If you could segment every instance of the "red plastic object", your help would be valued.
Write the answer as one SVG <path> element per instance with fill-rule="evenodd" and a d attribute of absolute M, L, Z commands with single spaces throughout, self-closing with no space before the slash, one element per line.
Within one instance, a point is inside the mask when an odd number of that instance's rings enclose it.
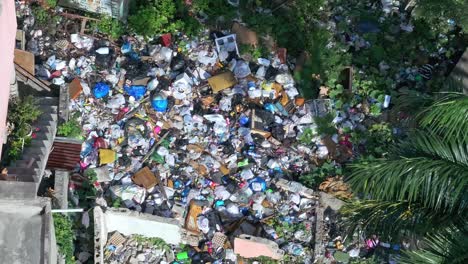
<path fill-rule="evenodd" d="M 161 39 L 162 45 L 166 47 L 170 46 L 172 43 L 172 38 L 171 34 L 168 33 L 163 35 L 162 34 Z"/>

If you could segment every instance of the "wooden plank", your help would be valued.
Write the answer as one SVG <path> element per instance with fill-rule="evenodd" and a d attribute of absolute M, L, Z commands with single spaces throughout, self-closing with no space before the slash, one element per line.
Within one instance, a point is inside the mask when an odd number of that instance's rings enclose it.
<path fill-rule="evenodd" d="M 51 90 L 45 82 L 36 78 L 35 76 L 31 74 L 19 65 L 15 63 L 15 69 L 17 74 L 17 78 L 21 81 L 29 85 L 33 88 L 39 91 L 45 90 L 46 91 L 51 91 Z"/>
<path fill-rule="evenodd" d="M 26 43 L 25 32 L 22 30 L 17 29 L 16 34 L 16 40 L 20 42 L 21 50 L 25 50 L 26 46 Z"/>
<path fill-rule="evenodd" d="M 33 53 L 18 49 L 14 49 L 14 62 L 19 65 L 29 73 L 32 75 L 35 75 L 35 69 L 34 64 L 35 66 L 35 60 L 34 55 Z"/>

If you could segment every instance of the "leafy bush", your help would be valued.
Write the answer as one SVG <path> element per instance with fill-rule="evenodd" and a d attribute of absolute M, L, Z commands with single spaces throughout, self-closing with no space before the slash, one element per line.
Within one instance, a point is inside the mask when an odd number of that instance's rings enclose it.
<path fill-rule="evenodd" d="M 7 159 L 10 161 L 15 161 L 19 159 L 20 159 L 22 153 L 23 147 L 23 140 L 21 139 L 14 139 L 10 141 L 8 150 Z"/>
<path fill-rule="evenodd" d="M 57 0 L 46 0 L 46 4 L 50 7 L 54 8 L 57 4 Z"/>
<path fill-rule="evenodd" d="M 440 23 L 447 23 L 447 19 L 453 19 L 465 32 L 468 31 L 468 17 L 465 10 L 468 10 L 468 1 L 458 0 L 446 0 L 442 1 L 434 0 L 419 0 L 416 6 L 414 14 L 416 18 L 419 18 L 425 20 L 431 24 L 436 25 Z"/>
<path fill-rule="evenodd" d="M 391 127 L 388 123 L 383 122 L 371 125 L 367 131 L 353 131 L 351 134 L 350 141 L 354 144 L 362 144 L 366 147 L 362 154 L 377 158 L 381 158 L 387 154 L 389 149 L 393 144 L 396 140 Z"/>
<path fill-rule="evenodd" d="M 231 21 L 236 15 L 236 9 L 232 6 L 227 3 L 227 1 L 222 1 L 202 0 L 193 0 L 192 7 L 195 12 L 202 12 L 209 16 L 209 22 L 213 22 L 220 17 L 224 17 L 224 21 Z"/>
<path fill-rule="evenodd" d="M 239 45 L 239 51 L 241 55 L 243 54 L 250 53 L 252 57 L 252 59 L 256 61 L 259 58 L 264 58 L 268 56 L 268 50 L 262 45 L 258 45 L 257 47 L 250 45 L 246 44 L 243 44 Z"/>
<path fill-rule="evenodd" d="M 299 181 L 309 188 L 317 188 L 320 183 L 321 183 L 328 177 L 334 176 L 343 174 L 342 173 L 342 171 L 341 167 L 337 167 L 333 162 L 327 161 L 319 167 L 315 168 L 308 174 L 307 174 L 300 176 Z"/>
<path fill-rule="evenodd" d="M 151 0 L 137 7 L 137 11 L 128 18 L 129 27 L 137 34 L 147 37 L 151 37 L 158 34 L 168 33 L 172 33 L 182 29 L 184 25 L 182 21 L 175 19 L 176 13 L 176 4 L 171 0 Z"/>
<path fill-rule="evenodd" d="M 45 26 L 49 24 L 51 21 L 52 17 L 47 10 L 40 6 L 36 6 L 32 8 L 32 12 L 35 18 L 35 22 L 39 25 L 41 26 Z"/>
<path fill-rule="evenodd" d="M 99 31 L 108 36 L 111 40 L 115 40 L 119 38 L 125 31 L 122 22 L 109 16 L 103 16 L 100 20 L 100 21 L 96 23 L 96 27 Z"/>
<path fill-rule="evenodd" d="M 333 123 L 334 115 L 330 113 L 329 113 L 322 117 L 315 117 L 314 120 L 317 126 L 317 133 L 320 135 L 331 135 L 336 134 L 337 130 Z"/>
<path fill-rule="evenodd" d="M 73 241 L 75 240 L 75 235 L 73 231 L 73 224 L 71 220 L 67 215 L 59 214 L 54 214 L 53 216 L 55 232 L 56 240 L 59 250 L 59 252 L 65 256 L 65 260 L 67 264 L 75 263 L 74 254 L 74 245 Z"/>
<path fill-rule="evenodd" d="M 305 128 L 303 132 L 299 138 L 299 141 L 303 144 L 308 145 L 306 144 L 311 144 L 312 140 L 314 136 L 313 130 L 310 128 Z"/>
<path fill-rule="evenodd" d="M 80 138 L 82 133 L 82 129 L 80 125 L 76 120 L 72 119 L 62 124 L 58 127 L 58 131 L 57 134 L 61 136 L 73 138 Z"/>
<path fill-rule="evenodd" d="M 155 238 L 145 237 L 141 235 L 134 235 L 135 240 L 140 243 L 145 243 L 145 242 L 157 248 L 166 250 L 167 252 L 170 251 L 171 251 L 171 246 L 166 243 L 165 241 L 160 238 Z"/>
<path fill-rule="evenodd" d="M 14 129 L 8 137 L 8 152 L 6 156 L 5 163 L 9 163 L 16 160 L 20 158 L 22 153 L 23 147 L 29 144 L 31 139 L 29 135 L 31 131 L 31 124 L 42 114 L 35 102 L 33 96 L 28 96 L 20 100 L 14 100 L 10 102 L 8 112 L 8 121 L 14 125 Z"/>
<path fill-rule="evenodd" d="M 24 124 L 30 124 L 38 118 L 42 113 L 39 109 L 33 97 L 32 96 L 28 96 L 20 100 L 16 100 L 10 103 L 9 108 L 8 119 L 16 125 L 20 126 Z"/>

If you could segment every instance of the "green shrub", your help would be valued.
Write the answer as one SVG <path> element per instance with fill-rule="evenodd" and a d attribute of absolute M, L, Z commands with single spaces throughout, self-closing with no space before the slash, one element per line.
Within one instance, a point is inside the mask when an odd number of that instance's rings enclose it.
<path fill-rule="evenodd" d="M 251 45 L 245 44 L 240 44 L 239 47 L 239 51 L 241 55 L 248 53 L 251 55 L 253 60 L 255 61 L 259 58 L 267 58 L 268 56 L 268 50 L 263 45 L 259 45 L 256 47 Z"/>
<path fill-rule="evenodd" d="M 227 3 L 227 1 L 200 0 L 193 0 L 192 5 L 192 9 L 196 12 L 202 12 L 209 16 L 209 22 L 213 22 L 220 17 L 224 17 L 224 21 L 231 21 L 236 15 L 236 9 L 232 6 Z"/>
<path fill-rule="evenodd" d="M 74 245 L 75 235 L 73 229 L 73 224 L 71 220 L 67 215 L 59 214 L 54 214 L 53 217 L 55 232 L 56 241 L 58 246 L 59 252 L 65 256 L 65 260 L 67 264 L 75 263 L 74 252 Z"/>
<path fill-rule="evenodd" d="M 176 20 L 176 4 L 171 0 L 151 0 L 137 7 L 137 11 L 128 18 L 129 27 L 137 34 L 147 37 L 153 37 L 154 35 L 166 33 L 172 33 L 182 29 L 185 24 L 180 20 Z"/>
<path fill-rule="evenodd" d="M 125 31 L 123 24 L 120 21 L 109 16 L 103 16 L 98 23 L 97 21 L 96 24 L 96 28 L 102 33 L 107 35 L 111 40 L 115 40 L 119 38 Z"/>
<path fill-rule="evenodd" d="M 46 0 L 46 3 L 48 6 L 53 8 L 56 7 L 57 3 L 57 0 Z"/>
<path fill-rule="evenodd" d="M 314 120 L 317 126 L 317 133 L 320 135 L 332 135 L 336 134 L 337 130 L 333 123 L 334 115 L 330 113 L 329 113 L 322 117 L 315 117 Z"/>
<path fill-rule="evenodd" d="M 9 105 L 8 112 L 8 121 L 14 125 L 14 129 L 8 137 L 8 152 L 4 161 L 4 163 L 9 163 L 16 160 L 20 158 L 22 153 L 23 147 L 29 144 L 31 140 L 29 134 L 32 128 L 31 124 L 42 114 L 32 96 L 28 96 L 20 100 L 12 100 Z"/>
<path fill-rule="evenodd" d="M 40 6 L 36 6 L 32 8 L 32 12 L 35 18 L 35 21 L 38 25 L 43 26 L 47 25 L 49 23 L 50 17 L 50 16 L 47 10 Z"/>
<path fill-rule="evenodd" d="M 338 167 L 331 162 L 327 161 L 319 167 L 315 168 L 308 174 L 303 175 L 299 177 L 299 181 L 309 188 L 316 188 L 328 177 L 334 176 L 343 174 L 342 173 L 342 171 L 341 167 Z"/>
<path fill-rule="evenodd" d="M 157 247 L 155 248 L 163 249 L 167 251 L 171 251 L 171 246 L 166 243 L 163 239 L 159 238 L 155 238 L 145 237 L 141 235 L 134 235 L 135 240 L 140 243 L 148 243 L 151 245 Z"/>
<path fill-rule="evenodd" d="M 82 133 L 82 129 L 80 125 L 76 120 L 72 119 L 62 124 L 58 127 L 58 131 L 57 134 L 61 136 L 73 138 L 80 138 Z"/>
<path fill-rule="evenodd" d="M 20 100 L 16 100 L 10 103 L 9 107 L 8 118 L 11 122 L 15 123 L 15 125 L 20 126 L 24 124 L 30 124 L 38 118 L 42 113 L 39 109 L 33 97 L 32 96 L 28 96 Z"/>

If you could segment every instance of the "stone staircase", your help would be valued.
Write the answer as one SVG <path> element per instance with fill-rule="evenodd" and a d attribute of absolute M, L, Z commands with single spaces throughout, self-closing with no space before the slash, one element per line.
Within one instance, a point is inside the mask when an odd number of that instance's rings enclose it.
<path fill-rule="evenodd" d="M 42 113 L 32 126 L 36 136 L 32 140 L 30 145 L 24 148 L 22 156 L 20 160 L 18 160 L 8 167 L 8 174 L 15 177 L 17 182 L 34 183 L 36 191 L 41 181 L 55 137 L 57 129 L 58 111 L 58 107 L 59 101 L 58 97 L 40 97 L 37 102 Z"/>

